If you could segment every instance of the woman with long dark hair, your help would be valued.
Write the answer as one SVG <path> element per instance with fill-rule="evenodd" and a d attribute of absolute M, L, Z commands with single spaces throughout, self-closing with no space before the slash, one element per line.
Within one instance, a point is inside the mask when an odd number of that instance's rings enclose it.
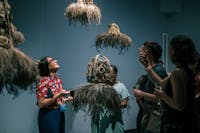
<path fill-rule="evenodd" d="M 157 89 L 154 90 L 156 97 L 163 101 L 164 109 L 162 124 L 162 133 L 196 133 L 194 119 L 195 90 L 194 79 L 194 74 L 188 65 L 192 64 L 195 60 L 196 52 L 195 46 L 192 40 L 188 37 L 184 35 L 178 35 L 174 37 L 170 40 L 169 51 L 169 56 L 172 62 L 176 67 L 166 79 L 162 79 L 157 75 L 153 69 L 152 65 L 148 61 L 148 57 L 146 51 L 142 51 L 142 57 L 148 62 L 145 64 L 142 62 L 145 66 L 148 74 L 154 82 L 160 85 L 164 88 L 164 91 Z"/>

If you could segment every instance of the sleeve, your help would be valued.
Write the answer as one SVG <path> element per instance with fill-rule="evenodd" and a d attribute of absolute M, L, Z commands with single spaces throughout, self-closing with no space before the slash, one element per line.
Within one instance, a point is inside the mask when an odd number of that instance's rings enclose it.
<path fill-rule="evenodd" d="M 36 89 L 36 95 L 37 99 L 44 98 L 47 96 L 48 87 L 47 84 L 48 80 L 45 78 L 42 79 L 41 78 Z"/>
<path fill-rule="evenodd" d="M 159 65 L 155 65 L 157 66 L 154 68 L 154 70 L 163 80 L 166 76 L 167 78 L 167 73 L 164 67 L 160 64 Z"/>
<path fill-rule="evenodd" d="M 130 94 L 128 90 L 124 84 L 122 82 L 120 86 L 121 86 L 121 94 L 120 95 L 122 99 L 124 99 L 131 96 L 130 95 Z"/>

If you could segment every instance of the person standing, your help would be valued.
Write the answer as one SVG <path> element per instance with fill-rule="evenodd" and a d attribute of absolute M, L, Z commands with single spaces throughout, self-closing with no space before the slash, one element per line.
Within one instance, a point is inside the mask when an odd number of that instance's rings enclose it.
<path fill-rule="evenodd" d="M 124 84 L 117 79 L 118 73 L 118 69 L 116 65 L 111 65 L 111 77 L 114 79 L 112 79 L 114 82 L 113 86 L 115 90 L 119 93 L 121 100 L 121 106 L 122 108 L 126 108 L 128 106 L 128 102 L 129 100 L 130 94 L 128 90 Z"/>
<path fill-rule="evenodd" d="M 111 77 L 113 81 L 114 85 L 113 83 L 113 88 L 116 90 L 120 97 L 121 101 L 120 105 L 121 103 L 122 112 L 123 114 L 123 109 L 126 108 L 127 108 L 130 95 L 129 91 L 128 90 L 124 84 L 117 79 L 118 73 L 118 69 L 116 65 L 111 65 Z M 123 132 L 124 130 L 124 126 L 122 122 L 120 130 Z M 123 122 L 123 117 L 122 120 Z"/>
<path fill-rule="evenodd" d="M 154 81 L 153 83 L 147 73 L 144 75 L 143 75 L 139 78 L 134 90 L 133 89 L 133 94 L 134 94 L 137 100 L 137 102 L 139 106 L 139 111 L 137 117 L 137 129 L 138 133 L 151 133 L 150 131 L 146 131 L 142 126 L 141 124 L 142 118 L 145 112 L 148 112 L 149 107 L 150 107 L 156 104 L 158 100 L 153 92 L 155 87 Z M 148 63 L 144 59 L 142 55 L 143 50 L 144 51 L 148 51 L 148 60 L 151 65 L 152 65 L 152 69 L 162 78 L 165 78 L 167 75 L 166 69 L 164 68 L 162 63 L 160 60 L 162 53 L 162 49 L 160 45 L 156 42 L 154 42 L 148 41 L 143 44 L 139 50 L 139 59 L 143 64 Z"/>
<path fill-rule="evenodd" d="M 195 75 L 195 117 L 196 127 L 197 133 L 199 133 L 200 131 L 200 54 L 197 52 L 196 56 L 195 61 L 194 63 L 190 65 L 190 67 L 193 71 Z"/>
<path fill-rule="evenodd" d="M 67 102 L 73 100 L 73 97 L 69 96 L 70 97 L 65 98 L 66 95 L 70 94 L 70 91 L 63 90 L 63 86 L 61 78 L 60 79 L 57 73 L 57 72 L 60 67 L 56 60 L 55 60 L 51 57 L 47 56 L 43 58 L 38 62 L 38 67 L 40 75 L 41 76 L 38 83 L 36 91 L 37 103 L 37 104 L 39 108 L 38 120 L 39 132 L 42 133 L 64 133 L 65 131 L 65 120 L 64 111 L 61 110 L 62 105 Z"/>
<path fill-rule="evenodd" d="M 147 51 L 140 51 L 147 63 L 143 63 L 145 67 L 148 74 L 154 82 L 160 85 L 165 88 L 164 91 L 157 89 L 154 90 L 155 96 L 162 101 L 164 105 L 164 109 L 162 121 L 162 133 L 196 133 L 194 113 L 195 106 L 195 78 L 194 74 L 188 65 L 195 63 L 196 49 L 192 39 L 185 35 L 176 35 L 171 39 L 168 52 L 169 52 L 169 56 L 172 62 L 176 67 L 166 79 L 162 79 L 154 72 L 152 65 L 148 61 Z"/>

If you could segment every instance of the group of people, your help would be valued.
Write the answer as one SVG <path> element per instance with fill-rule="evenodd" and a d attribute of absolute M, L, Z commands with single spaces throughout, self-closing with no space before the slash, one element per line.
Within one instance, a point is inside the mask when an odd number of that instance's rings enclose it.
<path fill-rule="evenodd" d="M 142 118 L 148 106 L 153 106 L 159 101 L 161 103 L 163 111 L 161 122 L 161 133 L 196 133 L 200 131 L 197 128 L 197 114 L 199 117 L 199 107 L 194 106 L 199 103 L 200 93 L 200 79 L 199 81 L 200 61 L 199 55 L 192 40 L 188 37 L 184 35 L 178 35 L 171 39 L 169 46 L 169 57 L 176 68 L 170 73 L 166 71 L 160 59 L 162 54 L 162 47 L 156 42 L 145 42 L 139 50 L 139 60 L 146 70 L 146 74 L 141 76 L 138 80 L 133 92 L 139 106 L 139 110 L 137 118 L 137 133 L 152 133 L 141 126 Z M 64 113 L 60 108 L 64 103 L 72 101 L 74 102 L 72 104 L 75 110 L 79 109 L 84 106 L 91 115 L 91 129 L 92 133 L 124 133 L 122 116 L 123 108 L 127 107 L 130 94 L 124 84 L 117 80 L 117 76 L 118 70 L 116 66 L 111 64 L 107 57 L 99 54 L 92 58 L 88 65 L 87 78 L 88 83 L 77 88 L 73 96 L 70 96 L 70 91 L 63 88 L 62 81 L 57 74 L 58 69 L 60 67 L 56 60 L 48 56 L 41 59 L 38 64 L 38 67 L 41 77 L 38 83 L 36 94 L 37 94 L 37 104 L 40 108 L 38 117 L 39 133 L 64 133 L 65 122 Z M 161 86 L 162 90 L 157 87 Z"/>
<path fill-rule="evenodd" d="M 163 111 L 161 122 L 161 133 L 200 133 L 200 55 L 197 51 L 193 42 L 188 36 L 182 35 L 177 35 L 171 39 L 169 46 L 169 58 L 175 66 L 175 69 L 170 73 L 167 72 L 160 60 L 162 53 L 162 47 L 156 42 L 145 42 L 139 50 L 139 60 L 146 70 L 146 74 L 139 77 L 137 83 L 134 88 L 133 93 L 140 108 L 139 109 L 137 120 L 137 133 L 152 133 L 141 126 L 141 122 L 145 112 L 148 112 L 148 107 L 157 104 L 158 100 L 161 103 Z M 130 94 L 125 85 L 118 80 L 117 79 L 118 70 L 116 66 L 111 64 L 107 57 L 101 55 L 97 55 L 88 63 L 87 79 L 88 83 L 75 89 L 74 95 L 72 95 L 72 91 L 64 89 L 61 78 L 58 76 L 57 72 L 60 67 L 56 60 L 49 56 L 44 57 L 38 62 L 37 67 L 40 74 L 40 78 L 37 84 L 36 94 L 37 98 L 37 104 L 39 108 L 38 120 L 39 130 L 40 133 L 65 133 L 65 121 L 64 104 L 73 100 L 73 106 L 75 110 L 80 109 L 80 107 L 85 106 L 90 114 L 92 119 L 91 121 L 92 133 L 124 133 L 122 116 L 123 108 L 127 107 Z M 37 80 L 37 71 L 31 59 L 22 52 L 15 48 L 14 47 L 14 43 L 21 43 L 25 40 L 23 34 L 17 30 L 11 20 L 10 6 L 8 1 L 0 0 L 0 56 L 1 61 L 0 82 L 0 93 L 5 86 L 9 93 L 18 94 L 20 90 L 24 90 Z M 9 70 L 16 70 L 14 72 Z"/>
<path fill-rule="evenodd" d="M 92 117 L 91 129 L 93 133 L 109 133 L 107 132 L 123 133 L 124 131 L 122 116 L 122 109 L 127 107 L 130 94 L 125 85 L 118 80 L 117 79 L 118 68 L 114 65 L 111 65 L 107 57 L 100 55 L 97 55 L 89 62 L 87 76 L 88 84 L 81 86 L 75 90 L 75 92 L 73 96 L 70 95 L 70 90 L 65 90 L 63 86 L 62 81 L 57 74 L 57 72 L 60 67 L 56 60 L 49 56 L 44 57 L 38 62 L 38 66 L 40 77 L 37 87 L 36 93 L 37 99 L 37 104 L 39 107 L 38 124 L 40 133 L 65 133 L 65 121 L 64 112 L 65 111 L 61 110 L 62 105 L 68 102 L 73 101 L 73 105 L 75 110 L 84 105 L 86 108 L 89 104 L 89 108 L 88 110 Z M 108 95 L 106 98 L 104 93 Z"/>
<path fill-rule="evenodd" d="M 147 111 L 145 107 L 155 105 L 159 100 L 161 101 L 163 113 L 161 119 L 161 133 L 196 133 L 200 132 L 198 123 L 199 119 L 198 117 L 200 112 L 199 109 L 199 86 L 200 82 L 199 77 L 199 55 L 196 49 L 193 41 L 188 37 L 184 35 L 177 35 L 171 39 L 168 50 L 170 61 L 175 65 L 175 69 L 168 74 L 159 59 L 161 56 L 161 48 L 157 43 L 153 42 L 147 42 L 143 44 L 139 51 L 139 59 L 142 65 L 144 65 L 145 69 L 147 73 L 138 79 L 138 84 L 133 91 L 136 98 L 140 107 L 137 119 L 137 129 L 138 133 L 153 133 L 141 126 L 143 114 Z M 157 86 L 161 86 L 162 90 L 161 88 Z"/>

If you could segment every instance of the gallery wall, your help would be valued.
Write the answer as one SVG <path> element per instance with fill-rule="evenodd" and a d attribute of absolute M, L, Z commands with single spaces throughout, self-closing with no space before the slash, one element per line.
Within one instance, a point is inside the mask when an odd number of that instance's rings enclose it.
<path fill-rule="evenodd" d="M 65 8 L 75 0 L 17 0 L 15 1 L 10 1 L 13 15 L 13 22 L 24 35 L 26 39 L 24 43 L 17 47 L 32 58 L 34 61 L 47 55 L 51 56 L 58 60 L 61 67 L 59 73 L 63 81 L 65 89 L 75 88 L 81 84 L 86 83 L 86 73 L 88 61 L 97 54 L 99 54 L 94 46 L 95 38 L 99 34 L 107 31 L 107 25 L 114 22 L 119 25 L 121 31 L 132 38 L 132 43 L 128 50 L 123 54 L 119 55 L 117 50 L 115 49 L 108 48 L 100 50 L 100 54 L 107 56 L 110 59 L 111 63 L 117 65 L 119 69 L 119 78 L 127 87 L 131 95 L 128 107 L 124 112 L 124 121 L 126 130 L 136 128 L 136 119 L 138 108 L 138 106 L 132 93 L 132 88 L 140 75 L 145 73 L 144 68 L 138 61 L 138 48 L 146 41 L 157 41 L 162 45 L 162 34 L 167 32 L 169 39 L 177 33 L 183 33 L 191 36 L 194 40 L 196 44 L 200 44 L 199 34 L 200 28 L 200 22 L 199 18 L 200 10 L 200 2 L 197 0 L 181 0 L 181 10 L 175 13 L 168 14 L 161 12 L 160 0 L 94 0 L 95 4 L 101 9 L 102 17 L 100 25 L 93 24 L 86 26 L 82 26 L 78 23 L 72 25 L 68 25 L 68 21 L 64 16 Z M 36 105 L 36 101 L 35 92 L 25 92 L 16 98 L 9 96 L 5 90 L 4 93 L 0 95 L 0 103 L 1 107 L 0 112 L 0 132 L 5 133 L 38 133 L 37 120 L 38 107 Z M 66 119 L 66 133 L 90 133 L 90 120 L 88 115 L 82 111 L 78 112 L 74 112 L 69 102 L 65 113 Z M 174 66 L 169 62 L 169 70 L 171 70 Z M 170 8 L 170 2 L 167 8 Z"/>

